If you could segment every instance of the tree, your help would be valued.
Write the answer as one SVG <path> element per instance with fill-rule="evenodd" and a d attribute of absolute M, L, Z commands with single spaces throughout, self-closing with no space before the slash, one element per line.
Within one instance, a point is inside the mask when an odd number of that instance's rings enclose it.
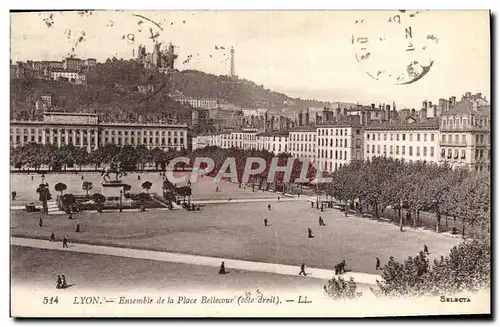
<path fill-rule="evenodd" d="M 48 214 L 48 207 L 47 202 L 51 200 L 52 198 L 48 187 L 48 183 L 44 183 L 46 184 L 39 184 L 38 189 L 37 187 L 36 191 L 39 195 L 39 199 L 42 203 L 43 210 L 45 214 Z"/>
<path fill-rule="evenodd" d="M 63 209 L 66 213 L 69 213 L 74 210 L 74 208 L 76 204 L 77 203 L 76 198 L 73 194 L 64 194 L 60 199 Z"/>
<path fill-rule="evenodd" d="M 142 211 L 146 211 L 145 205 L 148 200 L 150 200 L 150 197 L 148 193 L 147 193 L 142 192 L 138 194 L 138 198 L 141 204 L 141 206 L 140 210 Z"/>
<path fill-rule="evenodd" d="M 359 298 L 362 294 L 361 292 L 357 292 L 357 286 L 352 276 L 349 281 L 344 280 L 341 276 L 336 279 L 334 275 L 333 279 L 328 280 L 328 284 L 324 286 L 324 291 L 327 296 L 335 300 L 343 299 L 348 300 Z"/>
<path fill-rule="evenodd" d="M 106 201 L 106 197 L 103 195 L 99 193 L 94 193 L 92 196 L 92 200 L 96 203 L 97 207 L 97 211 L 100 213 L 102 213 L 103 208 Z"/>
<path fill-rule="evenodd" d="M 383 268 L 382 281 L 377 281 L 378 290 L 371 289 L 378 296 L 403 297 L 410 297 L 426 295 L 455 294 L 464 291 L 475 291 L 490 286 L 491 270 L 491 247 L 488 240 L 476 240 L 469 242 L 463 242 L 452 249 L 447 257 L 442 257 L 430 264 L 423 252 L 414 257 L 410 257 L 402 263 L 398 263 L 392 257 Z"/>
<path fill-rule="evenodd" d="M 60 182 L 56 184 L 55 184 L 54 188 L 56 191 L 61 193 L 61 197 L 62 196 L 64 191 L 67 189 L 67 185 L 61 182 Z"/>
<path fill-rule="evenodd" d="M 149 181 L 146 181 L 142 183 L 141 187 L 147 191 L 145 192 L 149 194 L 149 190 L 151 189 L 152 185 L 153 184 Z"/>
<path fill-rule="evenodd" d="M 93 187 L 92 182 L 86 181 L 85 180 L 82 184 L 82 191 L 83 189 L 86 193 L 87 197 L 89 196 L 89 192 Z"/>

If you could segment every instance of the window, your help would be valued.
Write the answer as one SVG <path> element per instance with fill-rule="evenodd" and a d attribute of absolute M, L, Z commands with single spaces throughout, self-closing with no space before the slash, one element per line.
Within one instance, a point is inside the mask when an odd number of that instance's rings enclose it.
<path fill-rule="evenodd" d="M 399 141 L 399 134 L 396 134 L 396 141 Z"/>
<path fill-rule="evenodd" d="M 461 151 L 461 159 L 465 159 L 466 157 L 466 152 L 463 148 Z"/>
<path fill-rule="evenodd" d="M 405 138 L 406 134 L 402 134 L 402 141 L 405 141 Z"/>
<path fill-rule="evenodd" d="M 347 147 L 347 139 L 345 139 L 344 142 L 344 147 Z"/>
<path fill-rule="evenodd" d="M 459 157 L 459 153 L 458 149 L 455 149 L 454 152 L 454 159 L 457 159 Z"/>
<path fill-rule="evenodd" d="M 375 154 L 375 145 L 372 145 L 372 154 Z"/>
<path fill-rule="evenodd" d="M 416 156 L 420 156 L 420 147 L 416 147 Z"/>
<path fill-rule="evenodd" d="M 366 147 L 366 151 L 369 155 L 370 151 L 370 147 L 368 144 Z"/>
<path fill-rule="evenodd" d="M 452 134 L 448 135 L 448 143 L 450 143 L 451 145 L 452 141 L 452 135 L 450 135 Z"/>
<path fill-rule="evenodd" d="M 432 133 L 430 134 L 431 138 L 432 143 L 434 140 L 434 134 Z"/>
<path fill-rule="evenodd" d="M 360 130 L 358 129 L 356 129 L 356 135 L 360 135 Z"/>
<path fill-rule="evenodd" d="M 409 141 L 413 141 L 413 134 L 410 133 L 409 136 Z"/>
<path fill-rule="evenodd" d="M 434 147 L 430 147 L 430 156 L 433 157 L 434 155 Z"/>
<path fill-rule="evenodd" d="M 395 154 L 398 155 L 399 155 L 399 146 L 396 146 L 396 150 Z"/>
<path fill-rule="evenodd" d="M 447 157 L 449 160 L 452 156 L 452 149 L 448 149 Z"/>
<path fill-rule="evenodd" d="M 416 136 L 417 137 L 417 141 L 420 141 L 420 133 L 417 133 Z"/>
<path fill-rule="evenodd" d="M 484 144 L 484 136 L 482 133 L 480 136 L 480 143 L 483 144 Z"/>
<path fill-rule="evenodd" d="M 335 139 L 335 146 L 338 147 L 338 139 Z"/>
<path fill-rule="evenodd" d="M 356 139 L 356 148 L 360 148 L 362 146 L 360 144 L 361 140 L 360 139 Z"/>
<path fill-rule="evenodd" d="M 381 140 L 380 135 L 380 133 L 377 133 L 377 140 L 380 141 Z"/>
<path fill-rule="evenodd" d="M 338 159 L 338 152 L 336 149 L 335 154 L 335 159 Z"/>
<path fill-rule="evenodd" d="M 413 154 L 413 147 L 411 146 L 409 146 L 409 156 L 412 156 Z"/>
<path fill-rule="evenodd" d="M 342 151 L 339 151 L 339 159 L 342 160 Z"/>
<path fill-rule="evenodd" d="M 387 153 L 387 147 L 385 144 L 383 147 L 383 152 L 385 156 Z"/>
<path fill-rule="evenodd" d="M 372 134 L 372 140 L 375 140 L 375 134 Z"/>
<path fill-rule="evenodd" d="M 393 147 L 391 144 L 390 149 L 390 155 L 393 155 Z M 392 134 L 391 133 L 391 135 L 392 135 Z"/>
<path fill-rule="evenodd" d="M 459 135 L 457 134 L 455 134 L 455 143 L 457 143 L 458 145 L 459 141 Z"/>
<path fill-rule="evenodd" d="M 344 151 L 344 159 L 347 160 L 348 159 L 347 155 L 347 151 Z M 481 151 L 481 157 L 482 155 L 482 149 Z"/>
<path fill-rule="evenodd" d="M 388 134 L 384 133 L 384 138 L 383 138 L 385 142 L 387 139 L 387 135 Z"/>
<path fill-rule="evenodd" d="M 377 154 L 380 154 L 380 145 L 377 145 Z"/>
<path fill-rule="evenodd" d="M 393 135 L 394 134 L 390 133 L 390 141 L 393 141 Z"/>
<path fill-rule="evenodd" d="M 405 155 L 405 146 L 402 146 L 402 150 L 401 154 L 404 155 Z M 403 135 L 404 135 L 404 134 L 403 133 Z"/>
<path fill-rule="evenodd" d="M 344 135 L 343 134 L 343 130 L 341 128 L 340 130 L 340 136 Z"/>
<path fill-rule="evenodd" d="M 427 147 L 424 146 L 423 149 L 423 156 L 426 157 L 427 155 Z"/>
<path fill-rule="evenodd" d="M 476 135 L 476 144 L 479 144 L 479 135 Z"/>

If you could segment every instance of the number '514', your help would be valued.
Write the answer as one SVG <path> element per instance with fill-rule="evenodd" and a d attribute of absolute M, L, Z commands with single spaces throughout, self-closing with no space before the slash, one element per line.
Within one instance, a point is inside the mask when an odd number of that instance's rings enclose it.
<path fill-rule="evenodd" d="M 44 297 L 43 300 L 43 302 L 41 303 L 46 304 L 57 304 L 59 301 L 58 296 L 54 297 Z"/>

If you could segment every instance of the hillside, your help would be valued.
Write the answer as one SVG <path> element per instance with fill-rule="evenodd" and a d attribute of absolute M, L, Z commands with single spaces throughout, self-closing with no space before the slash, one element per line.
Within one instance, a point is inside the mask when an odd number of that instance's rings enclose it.
<path fill-rule="evenodd" d="M 32 79 L 11 79 L 11 116 L 20 119 L 41 119 L 41 110 L 35 111 L 35 101 L 40 100 L 40 96 L 51 94 L 54 108 L 70 112 L 92 112 L 100 114 L 105 121 L 147 121 L 174 120 L 184 122 L 189 122 L 192 108 L 187 105 L 182 105 L 168 97 L 171 92 L 179 91 L 186 97 L 220 99 L 244 108 L 267 108 L 276 113 L 280 112 L 285 114 L 309 107 L 325 107 L 327 103 L 318 101 L 293 98 L 281 93 L 272 91 L 250 81 L 223 76 L 219 76 L 191 70 L 183 71 L 173 71 L 168 75 L 147 71 L 139 64 L 133 61 L 109 59 L 104 63 L 99 63 L 93 71 L 87 72 L 87 85 L 77 85 L 64 81 Z M 142 85 L 154 86 L 154 92 L 139 92 L 138 87 Z"/>
<path fill-rule="evenodd" d="M 219 76 L 193 70 L 186 70 L 180 72 L 176 71 L 171 74 L 170 84 L 172 88 L 181 92 L 187 97 L 200 98 L 215 98 L 231 102 L 240 107 L 247 108 L 267 108 L 273 110 L 279 110 L 285 107 L 293 109 L 312 107 L 323 107 L 328 105 L 328 103 L 314 100 L 305 100 L 297 98 L 293 98 L 281 93 L 266 89 L 262 85 L 258 85 L 254 82 L 242 79 L 236 79 L 223 75 Z"/>

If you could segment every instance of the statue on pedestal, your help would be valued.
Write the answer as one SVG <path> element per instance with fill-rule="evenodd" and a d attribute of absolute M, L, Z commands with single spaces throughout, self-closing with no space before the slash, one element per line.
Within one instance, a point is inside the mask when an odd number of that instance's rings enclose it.
<path fill-rule="evenodd" d="M 111 174 L 115 174 L 115 180 L 111 182 L 120 182 L 120 178 L 124 175 L 124 171 L 122 167 L 121 162 L 119 161 L 115 158 L 113 158 L 110 163 L 109 165 L 105 166 L 101 173 L 102 178 L 103 176 L 103 181 L 108 182 L 110 182 L 110 173 Z"/>

